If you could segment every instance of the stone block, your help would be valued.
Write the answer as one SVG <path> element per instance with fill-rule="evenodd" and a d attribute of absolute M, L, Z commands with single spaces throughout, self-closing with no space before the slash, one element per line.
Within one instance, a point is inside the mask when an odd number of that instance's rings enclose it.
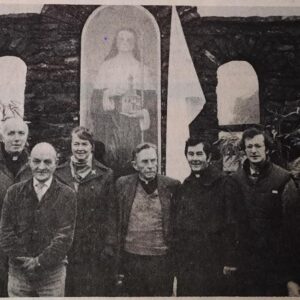
<path fill-rule="evenodd" d="M 61 41 L 56 44 L 53 49 L 56 55 L 65 57 L 68 56 L 73 56 L 78 54 L 79 45 L 79 41 L 75 39 L 71 39 L 67 41 Z"/>

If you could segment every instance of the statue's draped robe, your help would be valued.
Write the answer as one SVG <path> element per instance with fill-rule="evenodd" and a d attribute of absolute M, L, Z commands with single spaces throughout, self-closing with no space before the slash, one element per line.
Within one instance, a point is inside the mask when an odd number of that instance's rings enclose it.
<path fill-rule="evenodd" d="M 142 134 L 139 119 L 121 114 L 121 102 L 122 96 L 129 90 L 130 82 L 135 94 L 141 97 L 143 92 L 143 108 L 148 111 L 150 118 L 150 128 L 144 131 L 144 141 L 151 142 L 157 144 L 158 139 L 157 124 L 157 94 L 155 84 L 148 67 L 144 65 L 133 57 L 125 61 L 120 57 L 115 57 L 103 62 L 99 69 L 98 74 L 94 83 L 94 88 L 91 100 L 89 126 L 94 133 L 95 139 L 104 143 L 106 150 L 106 161 L 108 165 L 116 171 L 121 173 L 126 173 L 130 165 L 132 158 L 132 151 L 138 144 L 142 142 Z M 109 103 L 106 102 L 109 97 Z"/>

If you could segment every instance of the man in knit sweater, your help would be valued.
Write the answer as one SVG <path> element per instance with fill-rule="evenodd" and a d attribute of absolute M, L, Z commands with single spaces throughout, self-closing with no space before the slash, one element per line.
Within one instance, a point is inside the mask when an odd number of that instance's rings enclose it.
<path fill-rule="evenodd" d="M 120 237 L 119 245 L 120 261 L 121 262 L 119 272 L 124 274 L 124 281 L 125 293 L 129 296 L 171 296 L 174 276 L 172 270 L 171 250 L 170 248 L 172 241 L 172 219 L 171 212 L 173 205 L 173 196 L 179 184 L 176 180 L 157 174 L 158 169 L 157 150 L 155 145 L 148 143 L 144 143 L 137 146 L 133 156 L 133 166 L 137 173 L 127 176 L 119 178 L 116 183 L 116 189 L 118 202 L 120 210 L 119 235 Z"/>
<path fill-rule="evenodd" d="M 286 295 L 299 296 L 299 288 L 297 283 L 300 277 L 299 268 L 299 211 L 300 203 L 295 184 L 288 172 L 270 161 L 268 155 L 270 148 L 270 138 L 262 130 L 255 128 L 249 128 L 243 132 L 241 146 L 246 154 L 247 158 L 243 165 L 232 177 L 236 184 L 231 207 L 235 207 L 234 211 L 239 212 L 236 217 L 237 221 L 237 234 L 238 240 L 236 258 L 237 273 L 239 281 L 237 294 L 241 296 L 282 296 Z"/>

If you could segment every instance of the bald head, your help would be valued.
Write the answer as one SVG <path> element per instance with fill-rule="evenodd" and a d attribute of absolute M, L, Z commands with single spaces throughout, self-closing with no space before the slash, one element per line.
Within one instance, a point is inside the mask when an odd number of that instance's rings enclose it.
<path fill-rule="evenodd" d="M 44 182 L 51 178 L 53 174 L 55 171 L 57 163 L 57 154 L 55 149 L 51 144 L 43 142 L 38 144 L 34 146 L 32 150 L 29 158 L 29 162 L 32 172 L 34 178 L 40 182 Z"/>
<path fill-rule="evenodd" d="M 28 127 L 26 123 L 20 118 L 9 118 L 2 123 L 2 138 L 4 145 L 5 151 L 10 154 L 16 154 L 21 153 L 24 149 L 27 140 L 28 134 Z"/>
<path fill-rule="evenodd" d="M 50 156 L 55 157 L 55 160 L 57 154 L 55 149 L 50 143 L 42 142 L 37 144 L 32 148 L 31 155 L 29 156 L 33 156 L 40 153 L 44 153 Z"/>

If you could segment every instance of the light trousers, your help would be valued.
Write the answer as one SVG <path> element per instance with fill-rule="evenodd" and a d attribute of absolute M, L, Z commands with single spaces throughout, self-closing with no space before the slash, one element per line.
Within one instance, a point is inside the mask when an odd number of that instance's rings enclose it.
<path fill-rule="evenodd" d="M 8 293 L 9 297 L 31 297 L 35 296 L 46 297 L 63 297 L 65 292 L 66 266 L 63 262 L 62 264 L 49 270 L 43 269 L 38 270 L 34 276 L 26 274 L 20 267 L 17 267 L 10 264 L 9 266 L 8 287 Z"/>

